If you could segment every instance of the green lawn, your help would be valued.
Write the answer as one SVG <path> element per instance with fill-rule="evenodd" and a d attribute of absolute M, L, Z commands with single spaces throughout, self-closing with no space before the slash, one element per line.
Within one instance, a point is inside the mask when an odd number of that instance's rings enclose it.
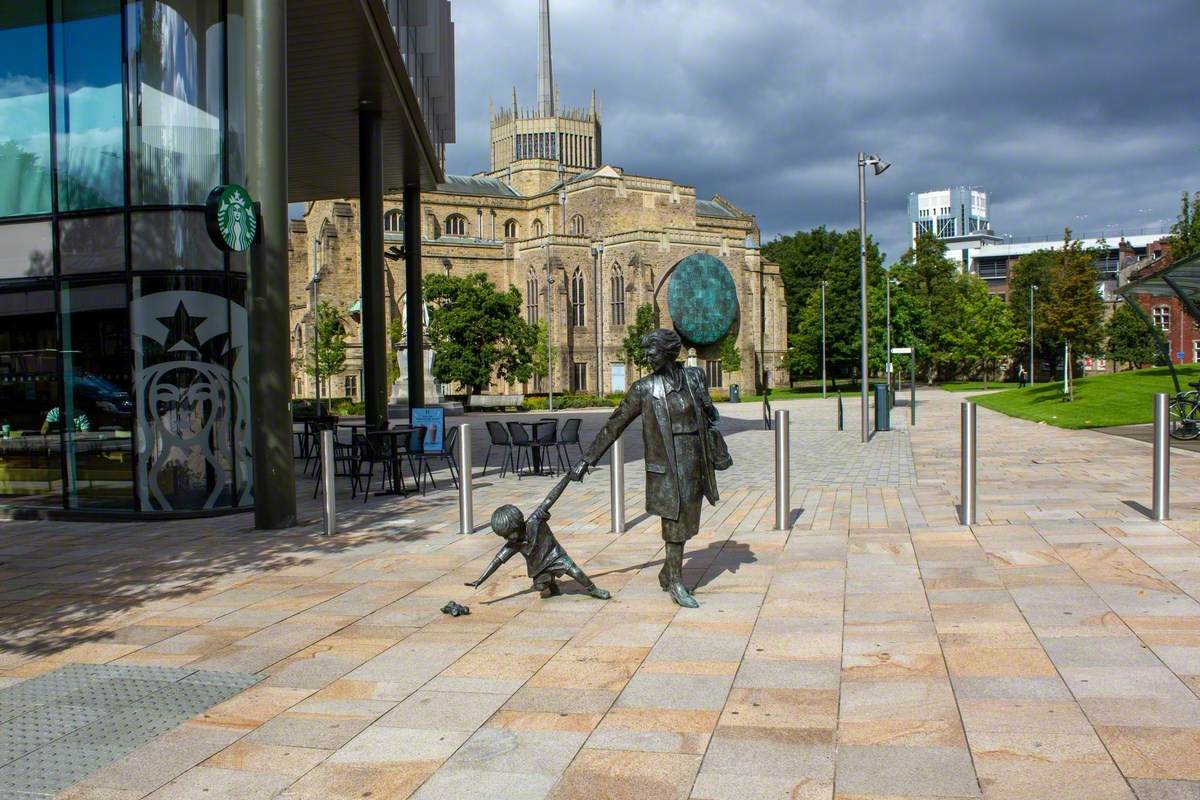
<path fill-rule="evenodd" d="M 993 394 L 980 395 L 973 399 L 980 405 L 1013 416 L 1066 428 L 1076 429 L 1147 423 L 1153 419 L 1153 395 L 1161 391 L 1172 395 L 1175 391 L 1168 368 L 1162 367 L 1077 379 L 1075 385 L 1075 401 L 1067 403 L 1062 400 L 1061 383 L 1044 383 L 1022 389 L 1011 389 Z M 1183 389 L 1191 388 L 1186 385 L 1200 377 L 1200 366 L 1177 367 Z"/>
<path fill-rule="evenodd" d="M 793 386 L 773 388 L 770 395 L 772 401 L 792 399 L 809 399 L 821 397 L 821 387 L 819 381 L 797 381 Z M 848 381 L 842 380 L 835 391 L 831 382 L 826 384 L 827 397 L 834 397 L 839 390 L 843 396 L 848 397 L 859 393 L 859 387 L 857 381 Z M 752 395 L 742 394 L 742 402 L 762 402 L 762 396 L 757 394 Z"/>
<path fill-rule="evenodd" d="M 983 381 L 953 381 L 938 384 L 939 388 L 952 392 L 976 391 L 983 390 L 1001 389 L 1018 386 L 1017 382 L 990 381 L 985 384 Z"/>

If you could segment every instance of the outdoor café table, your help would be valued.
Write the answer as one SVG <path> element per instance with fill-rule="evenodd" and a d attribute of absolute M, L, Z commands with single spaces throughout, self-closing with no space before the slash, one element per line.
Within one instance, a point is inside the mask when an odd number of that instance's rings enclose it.
<path fill-rule="evenodd" d="M 389 461 L 391 466 L 392 482 L 391 494 L 403 495 L 410 493 L 405 485 L 402 470 L 402 461 L 401 456 L 407 451 L 409 438 L 414 433 L 419 432 L 418 441 L 423 440 L 425 428 L 421 426 L 397 426 L 384 430 L 366 431 L 366 437 L 387 443 Z M 400 488 L 396 489 L 396 481 L 398 475 Z M 419 483 L 419 476 L 414 475 L 414 479 Z"/>
<path fill-rule="evenodd" d="M 551 446 L 538 443 L 538 432 L 541 427 L 548 426 L 554 428 L 558 425 L 556 420 L 540 420 L 530 422 L 522 421 L 518 423 L 525 429 L 532 443 L 531 450 L 533 461 L 534 473 L 540 475 L 548 474 L 543 471 L 543 461 L 542 448 Z"/>
<path fill-rule="evenodd" d="M 337 427 L 340 429 L 345 429 L 349 430 L 352 438 L 361 432 L 365 433 L 368 427 L 365 422 L 339 422 Z"/>

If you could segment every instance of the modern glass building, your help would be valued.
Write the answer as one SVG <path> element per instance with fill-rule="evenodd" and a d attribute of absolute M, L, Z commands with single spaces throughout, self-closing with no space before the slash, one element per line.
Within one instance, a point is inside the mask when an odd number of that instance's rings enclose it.
<path fill-rule="evenodd" d="M 272 404 L 274 395 L 255 395 L 250 342 L 254 337 L 248 285 L 257 263 L 284 267 L 261 275 L 286 275 L 286 253 L 265 252 L 265 243 L 286 241 L 286 215 L 263 205 L 258 244 L 243 253 L 220 247 L 206 225 L 206 202 L 212 189 L 235 183 L 255 191 L 254 131 L 248 131 L 248 83 L 268 64 L 256 63 L 264 39 L 280 52 L 297 52 L 281 31 L 274 43 L 253 25 L 272 14 L 268 0 L 31 0 L 4 4 L 0 17 L 0 506 L 130 514 L 216 513 L 252 507 L 256 498 L 253 399 Z M 379 142 L 407 142 L 408 168 L 368 162 L 362 166 L 403 185 L 433 184 L 441 173 L 412 88 L 381 87 L 348 85 L 346 114 L 308 127 L 276 119 L 279 151 L 304 153 L 323 147 L 326 159 L 351 158 L 359 176 L 361 107 L 374 114 Z M 347 35 L 326 44 L 326 67 L 344 66 L 408 79 L 385 5 L 295 0 L 287 6 L 288 39 L 316 30 Z M 283 202 L 345 195 L 345 171 L 325 182 L 311 158 Z M 288 73 L 287 100 L 302 107 L 323 87 L 304 87 Z M 363 60 L 362 44 L 379 28 L 390 33 L 377 61 Z M 408 126 L 388 126 L 389 106 L 400 107 Z M 439 19 L 448 19 L 448 3 L 423 1 L 412 5 L 438 7 Z M 289 64 L 300 76 L 314 55 Z M 328 144 L 330 132 L 349 143 L 344 148 Z M 286 346 L 286 313 L 277 331 Z M 257 321 L 276 333 L 264 310 Z M 287 404 L 286 380 L 277 401 Z M 270 432 L 290 440 L 290 429 Z"/>

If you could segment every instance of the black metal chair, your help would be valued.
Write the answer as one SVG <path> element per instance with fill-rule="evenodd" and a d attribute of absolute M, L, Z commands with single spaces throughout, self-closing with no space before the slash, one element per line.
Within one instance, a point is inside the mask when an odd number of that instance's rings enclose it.
<path fill-rule="evenodd" d="M 335 431 L 333 442 L 333 450 L 334 472 L 335 477 L 350 477 L 352 481 L 352 498 L 354 495 L 354 486 L 357 470 L 355 448 L 353 442 L 347 443 L 337 440 Z M 320 455 L 320 439 L 318 438 L 315 447 L 317 451 L 317 464 L 315 474 L 316 482 L 313 493 L 313 498 L 316 498 L 322 487 L 323 464 Z"/>
<path fill-rule="evenodd" d="M 554 418 L 542 418 L 535 426 L 534 444 L 540 451 L 541 466 L 549 471 L 552 476 L 556 473 L 550 463 L 550 454 L 554 453 L 555 459 L 558 463 L 559 470 L 563 470 L 563 462 L 558 453 L 558 442 L 557 435 L 558 420 Z"/>
<path fill-rule="evenodd" d="M 430 464 L 432 461 L 445 462 L 449 470 L 454 485 L 457 489 L 459 484 L 458 467 L 454 452 L 454 447 L 457 441 L 458 433 L 458 426 L 448 429 L 441 450 L 430 450 L 422 448 L 420 452 L 414 454 L 418 464 L 418 486 L 422 486 L 422 494 L 425 491 L 421 477 L 421 469 L 426 474 L 436 490 L 437 486 Z"/>
<path fill-rule="evenodd" d="M 303 474 L 308 475 L 310 462 L 319 462 L 319 442 L 321 430 L 334 430 L 336 439 L 336 429 L 339 417 L 328 415 L 304 420 L 306 444 Z"/>
<path fill-rule="evenodd" d="M 512 447 L 511 441 L 508 433 L 500 422 L 490 419 L 486 424 L 490 439 L 481 476 L 486 475 L 491 450 L 496 447 L 502 447 L 506 450 L 502 459 L 501 478 L 504 474 L 507 466 L 507 459 Z"/>
<path fill-rule="evenodd" d="M 509 464 L 513 464 L 513 469 L 519 480 L 521 476 L 520 469 L 522 454 L 526 455 L 531 469 L 532 469 L 532 450 L 534 443 L 521 425 L 515 421 L 508 421 L 506 425 L 511 442 L 509 453 Z M 516 456 L 514 463 L 513 456 L 514 451 Z"/>
<path fill-rule="evenodd" d="M 403 441 L 397 438 L 391 440 L 399 449 L 396 460 L 397 468 L 402 488 L 404 484 L 400 455 L 403 455 L 409 464 L 410 471 L 413 476 L 415 489 L 421 489 L 421 477 L 418 465 L 418 457 L 424 449 L 424 439 L 428 429 L 424 426 L 412 426 L 413 430 L 407 435 Z M 393 426 L 397 427 L 407 427 L 405 426 Z"/>
<path fill-rule="evenodd" d="M 558 450 L 565 459 L 566 463 L 570 464 L 570 457 L 568 452 L 566 446 L 570 444 L 575 444 L 582 460 L 584 453 L 580 442 L 579 433 L 582 418 L 570 418 L 564 424 L 558 436 L 556 444 Z M 560 464 L 564 463 L 560 459 Z"/>
<path fill-rule="evenodd" d="M 352 442 L 354 456 L 352 478 L 352 498 L 356 496 L 358 489 L 363 488 L 365 504 L 368 499 L 374 475 L 375 465 L 381 463 L 383 467 L 383 473 L 381 477 L 381 484 L 386 486 L 387 481 L 391 475 L 391 463 L 385 451 L 386 445 L 386 439 L 379 439 L 374 442 L 367 436 L 363 434 L 354 434 Z M 366 482 L 364 488 L 362 480 L 365 476 Z M 366 472 L 362 472 L 365 466 Z"/>

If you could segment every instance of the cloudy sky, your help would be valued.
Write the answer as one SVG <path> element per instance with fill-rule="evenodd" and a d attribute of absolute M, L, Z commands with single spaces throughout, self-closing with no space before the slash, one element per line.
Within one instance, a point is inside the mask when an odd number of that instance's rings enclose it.
<path fill-rule="evenodd" d="M 701 198 L 718 192 L 757 216 L 765 237 L 820 225 L 842 228 L 857 226 L 856 154 L 878 152 L 894 166 L 881 177 L 868 176 L 869 230 L 879 238 L 891 261 L 907 247 L 907 194 L 950 185 L 978 185 L 989 191 L 993 229 L 1014 236 L 1060 235 L 1064 225 L 1088 234 L 1169 225 L 1177 213 L 1179 192 L 1200 187 L 1200 0 L 985 0 L 889 3 L 860 0 L 551 0 L 554 72 L 563 105 L 585 105 L 596 87 L 603 108 L 604 160 L 635 174 L 659 176 L 695 186 Z M 457 64 L 457 143 L 448 148 L 448 171 L 467 174 L 488 168 L 488 97 L 509 103 L 514 83 L 522 106 L 535 103 L 538 0 L 453 0 Z"/>

